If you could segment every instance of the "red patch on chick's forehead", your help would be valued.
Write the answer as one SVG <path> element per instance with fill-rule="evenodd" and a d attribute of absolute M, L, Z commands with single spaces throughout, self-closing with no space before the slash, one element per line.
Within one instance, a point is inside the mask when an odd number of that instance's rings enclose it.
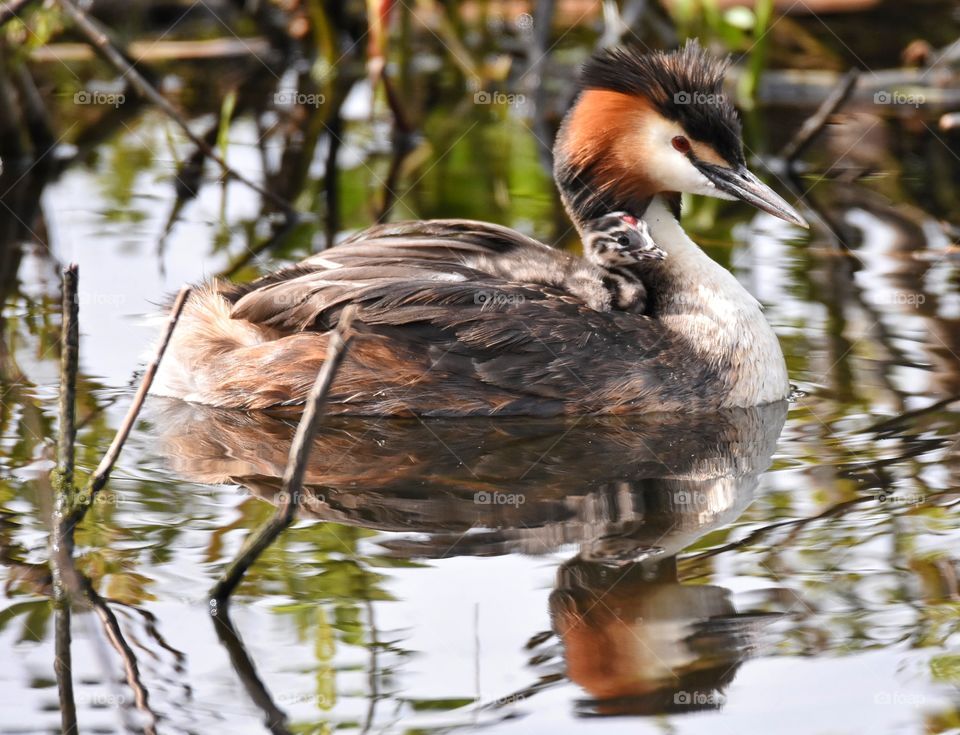
<path fill-rule="evenodd" d="M 625 222 L 630 225 L 635 226 L 638 224 L 638 219 L 632 215 L 626 214 L 621 216 L 621 220 Z"/>

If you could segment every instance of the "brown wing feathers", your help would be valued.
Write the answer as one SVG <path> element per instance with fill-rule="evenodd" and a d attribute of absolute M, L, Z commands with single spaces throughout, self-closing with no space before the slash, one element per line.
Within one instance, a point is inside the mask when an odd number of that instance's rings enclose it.
<path fill-rule="evenodd" d="M 357 306 L 356 338 L 334 386 L 331 411 L 394 414 L 417 412 L 423 414 L 559 413 L 573 406 L 576 410 L 609 410 L 610 397 L 603 387 L 623 379 L 623 363 L 642 356 L 652 365 L 670 344 L 652 320 L 632 314 L 597 312 L 558 288 L 540 283 L 516 283 L 472 266 L 487 259 L 530 256 L 539 262 L 563 265 L 570 257 L 503 227 L 463 221 L 435 221 L 375 227 L 298 265 L 245 286 L 223 288 L 219 295 L 231 304 L 231 320 L 263 328 L 263 343 L 240 346 L 219 375 L 220 404 L 265 408 L 301 403 L 321 363 L 326 345 L 325 331 L 334 326 L 344 305 Z"/>

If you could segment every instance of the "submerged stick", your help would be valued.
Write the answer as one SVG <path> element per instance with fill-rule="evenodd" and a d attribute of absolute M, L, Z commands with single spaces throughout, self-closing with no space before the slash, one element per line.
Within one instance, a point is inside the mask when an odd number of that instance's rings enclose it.
<path fill-rule="evenodd" d="M 830 118 L 849 97 L 853 91 L 861 73 L 854 67 L 845 74 L 815 112 L 807 119 L 796 133 L 781 151 L 780 157 L 790 168 L 826 124 Z"/>
<path fill-rule="evenodd" d="M 165 352 L 182 311 L 191 292 L 191 288 L 184 286 L 179 292 L 171 309 L 164 333 L 158 345 L 152 360 L 145 370 L 139 386 L 129 409 L 110 446 L 81 494 L 77 498 L 71 513 L 71 526 L 80 522 L 95 500 L 96 496 L 105 485 L 134 424 L 152 384 L 161 360 Z"/>
<path fill-rule="evenodd" d="M 60 701 L 62 733 L 73 733 L 77 731 L 77 722 L 71 670 L 72 666 L 69 598 L 64 577 L 64 559 L 69 560 L 73 545 L 69 514 L 73 493 L 76 428 L 75 419 L 76 386 L 79 360 L 78 296 L 78 266 L 72 263 L 63 270 L 59 419 L 57 454 L 57 468 L 54 475 L 54 506 L 49 544 L 55 618 L 55 658 L 54 667 Z"/>
<path fill-rule="evenodd" d="M 263 712 L 266 729 L 273 735 L 293 735 L 287 726 L 287 715 L 274 701 L 269 691 L 258 673 L 255 665 L 229 615 L 229 611 L 225 608 L 213 617 L 215 630 L 220 641 L 226 649 L 231 663 L 251 701 Z"/>
<path fill-rule="evenodd" d="M 71 615 L 69 605 L 66 601 L 61 602 L 55 601 L 54 627 L 55 631 L 55 649 L 54 670 L 57 683 L 61 714 L 61 732 L 72 734 L 78 732 L 76 709 L 72 680 L 71 629 Z"/>
<path fill-rule="evenodd" d="M 74 484 L 76 428 L 76 387 L 79 363 L 78 267 L 73 263 L 63 270 L 60 382 L 59 410 L 60 414 L 57 449 L 57 468 L 54 474 L 54 504 L 52 528 L 50 536 L 50 558 L 55 614 L 55 673 L 59 692 L 62 733 L 78 732 L 72 676 L 70 591 L 85 598 L 101 618 L 108 639 L 121 656 L 129 686 L 134 693 L 137 708 L 151 716 L 154 721 L 145 728 L 146 733 L 155 733 L 156 714 L 149 709 L 147 692 L 142 683 L 135 655 L 123 637 L 116 617 L 85 577 L 76 570 L 72 556 L 74 530 L 93 502 L 96 493 L 103 487 L 138 414 L 190 291 L 187 287 L 180 290 L 155 357 L 148 367 L 129 411 L 111 446 L 82 494 L 77 495 Z"/>
<path fill-rule="evenodd" d="M 70 0 L 57 0 L 59 5 L 93 47 L 100 52 L 107 61 L 119 71 L 124 78 L 128 78 L 134 88 L 140 95 L 159 108 L 179 126 L 193 143 L 208 157 L 219 165 L 225 174 L 248 186 L 283 210 L 288 217 L 295 218 L 296 212 L 292 204 L 248 178 L 231 167 L 202 137 L 195 134 L 176 110 L 123 55 L 112 42 L 107 34 L 79 8 Z"/>
<path fill-rule="evenodd" d="M 232 594 L 245 573 L 256 560 L 293 521 L 298 506 L 309 455 L 331 386 L 349 345 L 349 337 L 343 337 L 348 332 L 353 316 L 352 312 L 345 311 L 336 330 L 331 332 L 326 357 L 306 400 L 304 411 L 293 438 L 283 477 L 277 512 L 266 523 L 249 535 L 238 556 L 226 569 L 211 591 L 211 614 L 217 615 L 219 603 L 224 601 Z"/>
<path fill-rule="evenodd" d="M 149 692 L 144 684 L 136 655 L 124 636 L 116 615 L 103 598 L 95 591 L 88 577 L 78 574 L 80 591 L 93 611 L 97 614 L 103 626 L 104 633 L 109 643 L 116 651 L 122 663 L 126 682 L 134 696 L 134 707 L 150 718 L 150 722 L 144 726 L 143 732 L 147 735 L 156 735 L 157 714 L 153 711 L 149 703 Z"/>
<path fill-rule="evenodd" d="M 72 490 L 74 475 L 74 448 L 76 436 L 75 409 L 78 366 L 79 335 L 78 316 L 78 268 L 77 264 L 70 264 L 62 271 L 62 309 L 59 410 L 60 418 L 57 449 L 57 476 L 55 486 L 58 502 L 63 496 L 68 498 Z"/>

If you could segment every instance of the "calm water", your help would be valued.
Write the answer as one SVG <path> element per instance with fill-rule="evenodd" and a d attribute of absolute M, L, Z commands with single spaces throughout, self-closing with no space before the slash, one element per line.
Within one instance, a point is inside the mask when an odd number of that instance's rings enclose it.
<path fill-rule="evenodd" d="M 272 515 L 293 427 L 283 422 L 151 399 L 107 489 L 78 534 L 77 563 L 112 612 L 138 669 L 136 692 L 99 614 L 80 608 L 74 616 L 73 670 L 80 725 L 88 732 L 264 732 L 378 732 L 788 733 L 945 732 L 960 728 L 960 595 L 957 512 L 960 465 L 960 258 L 940 220 L 955 214 L 960 158 L 936 129 L 936 111 L 882 109 L 859 103 L 815 144 L 799 190 L 808 192 L 809 234 L 736 204 L 692 200 L 685 223 L 766 307 L 801 395 L 791 404 L 693 419 L 442 421 L 336 420 L 325 425 L 313 451 L 301 517 L 248 573 L 226 616 L 210 614 L 206 593 L 251 531 Z M 341 89 L 337 185 L 325 185 L 332 104 L 261 113 L 274 78 L 245 80 L 226 139 L 229 162 L 257 179 L 271 170 L 271 187 L 317 215 L 254 257 L 271 228 L 256 194 L 207 167 L 199 194 L 168 225 L 176 197 L 170 177 L 192 148 L 167 121 L 145 108 L 117 120 L 60 104 L 71 163 L 58 175 L 5 183 L 24 208 L 4 220 L 0 518 L 0 732 L 53 732 L 59 725 L 46 542 L 56 410 L 59 264 L 79 261 L 81 298 L 80 470 L 92 471 L 129 403 L 131 382 L 156 329 L 149 318 L 179 285 L 230 271 L 245 279 L 314 250 L 370 222 L 384 207 L 385 184 L 397 194 L 390 217 L 470 216 L 508 224 L 552 242 L 569 241 L 538 140 L 547 137 L 529 104 L 476 104 L 425 54 L 405 81 L 420 131 L 396 166 L 389 118 L 361 79 Z M 760 156 L 776 151 L 807 110 L 762 108 L 747 119 L 748 147 Z M 197 99 L 184 99 L 201 129 L 221 113 L 197 100 L 221 98 L 232 71 L 214 68 L 191 79 Z M 550 81 L 562 108 L 564 76 Z M 522 95 L 522 78 L 503 88 Z"/>

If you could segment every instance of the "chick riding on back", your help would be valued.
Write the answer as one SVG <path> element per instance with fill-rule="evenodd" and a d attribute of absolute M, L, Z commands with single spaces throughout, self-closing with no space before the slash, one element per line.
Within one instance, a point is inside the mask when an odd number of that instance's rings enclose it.
<path fill-rule="evenodd" d="M 625 212 L 613 212 L 586 223 L 583 234 L 583 253 L 587 260 L 606 270 L 603 282 L 611 297 L 611 307 L 641 314 L 646 306 L 647 289 L 642 279 L 642 269 L 636 267 L 649 260 L 663 260 L 667 253 L 657 246 L 650 235 L 648 226 L 645 222 Z"/>

